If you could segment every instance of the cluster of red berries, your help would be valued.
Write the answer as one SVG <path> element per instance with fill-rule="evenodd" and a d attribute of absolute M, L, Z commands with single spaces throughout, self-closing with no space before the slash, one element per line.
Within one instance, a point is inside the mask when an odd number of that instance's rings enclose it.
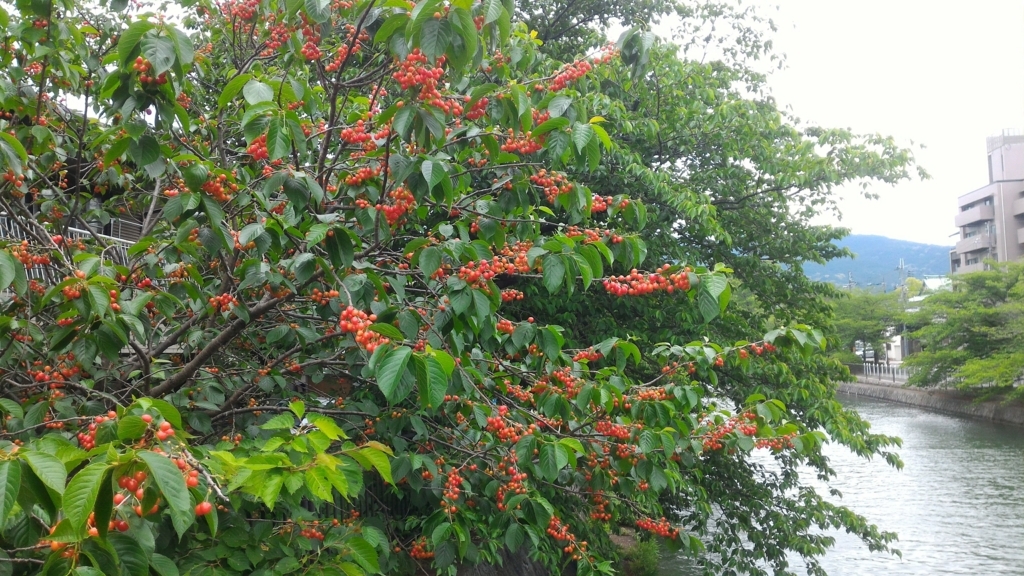
<path fill-rule="evenodd" d="M 360 186 L 370 179 L 378 177 L 381 173 L 381 167 L 371 168 L 364 165 L 354 172 L 346 176 L 344 180 L 344 183 L 349 186 Z"/>
<path fill-rule="evenodd" d="M 50 264 L 51 260 L 49 254 L 32 254 L 27 240 L 23 240 L 20 244 L 9 246 L 9 253 L 17 260 L 23 264 L 26 269 L 30 269 L 35 266 L 45 266 Z"/>
<path fill-rule="evenodd" d="M 521 301 L 525 297 L 524 293 L 518 290 L 512 289 L 506 289 L 501 291 L 501 296 L 502 302 L 508 303 L 515 301 Z"/>
<path fill-rule="evenodd" d="M 331 290 L 323 292 L 316 288 L 314 288 L 310 296 L 310 300 L 319 305 L 328 305 L 331 299 L 339 297 L 340 293 L 336 290 Z"/>
<path fill-rule="evenodd" d="M 140 505 L 145 497 L 145 489 L 144 485 L 148 477 L 147 472 L 139 470 L 132 475 L 126 475 L 119 478 L 117 483 L 119 487 L 126 491 L 123 493 L 120 492 L 113 495 L 113 503 L 117 508 L 125 502 L 134 497 L 136 504 L 131 506 L 137 516 L 141 517 L 148 514 L 150 515 L 155 514 L 159 511 L 159 503 L 154 504 L 148 511 L 144 511 Z"/>
<path fill-rule="evenodd" d="M 368 314 L 351 306 L 347 306 L 341 313 L 339 324 L 342 333 L 354 333 L 357 344 L 371 354 L 378 346 L 389 343 L 390 339 L 368 329 L 377 319 L 376 314 Z"/>
<path fill-rule="evenodd" d="M 361 144 L 372 140 L 374 136 L 366 131 L 366 123 L 361 119 L 356 122 L 354 126 L 343 129 L 340 133 L 340 137 L 346 142 L 350 144 Z"/>
<path fill-rule="evenodd" d="M 549 91 L 558 91 L 567 87 L 570 83 L 575 81 L 582 77 L 592 70 L 592 65 L 588 62 L 584 60 L 579 60 L 565 65 L 545 88 Z"/>
<path fill-rule="evenodd" d="M 495 496 L 496 505 L 499 511 L 507 511 L 507 506 L 505 503 L 506 496 L 525 494 L 527 490 L 524 482 L 528 477 L 527 473 L 519 471 L 515 461 L 515 455 L 511 454 L 503 457 L 498 467 L 498 474 L 508 476 L 508 479 L 498 487 Z"/>
<path fill-rule="evenodd" d="M 796 433 L 791 433 L 771 438 L 765 438 L 757 439 L 755 443 L 755 448 L 766 448 L 778 452 L 784 449 L 793 448 L 793 444 L 792 440 L 796 437 Z"/>
<path fill-rule="evenodd" d="M 577 353 L 573 358 L 573 362 L 588 361 L 596 361 L 604 357 L 601 352 L 593 350 L 592 348 L 588 348 Z"/>
<path fill-rule="evenodd" d="M 265 43 L 265 48 L 260 54 L 261 57 L 268 57 L 273 55 L 280 47 L 288 42 L 293 33 L 294 29 L 285 23 L 277 23 L 268 27 L 269 36 Z M 268 23 L 275 21 L 277 16 L 272 14 L 268 16 Z"/>
<path fill-rule="evenodd" d="M 596 423 L 594 429 L 596 433 L 621 440 L 627 440 L 631 437 L 631 432 L 629 427 L 606 420 L 603 420 Z"/>
<path fill-rule="evenodd" d="M 78 443 L 82 450 L 91 450 L 96 447 L 96 428 L 104 422 L 116 420 L 119 414 L 112 410 L 104 416 L 96 416 L 88 425 L 83 433 L 78 433 Z"/>
<path fill-rule="evenodd" d="M 461 485 L 463 480 L 457 468 L 452 468 L 447 475 L 445 483 L 445 488 L 441 504 L 442 510 L 450 514 L 455 514 L 458 510 L 457 505 L 461 492 Z"/>
<path fill-rule="evenodd" d="M 202 190 L 215 198 L 218 202 L 226 202 L 230 200 L 233 193 L 238 191 L 238 185 L 232 182 L 227 182 L 227 174 L 221 174 L 207 180 L 201 187 Z"/>
<path fill-rule="evenodd" d="M 558 196 L 563 194 L 567 194 L 573 191 L 574 185 L 566 178 L 564 174 L 556 172 L 549 172 L 544 168 L 537 173 L 530 176 L 530 180 L 533 184 L 542 188 L 546 199 L 550 204 L 554 204 Z"/>
<path fill-rule="evenodd" d="M 416 47 L 399 66 L 399 68 L 392 76 L 399 84 L 402 90 L 407 90 L 417 87 L 421 88 L 417 99 L 433 104 L 445 104 L 440 94 L 437 90 L 438 83 L 444 74 L 444 70 L 440 66 L 444 60 L 438 60 L 438 66 L 430 66 L 427 57 Z"/>
<path fill-rule="evenodd" d="M 673 527 L 663 516 L 661 519 L 656 521 L 650 518 L 643 518 L 636 521 L 636 527 L 667 539 L 677 539 L 680 533 L 678 529 Z"/>
<path fill-rule="evenodd" d="M 664 387 L 657 387 L 656 388 L 644 389 L 638 391 L 636 395 L 637 400 L 642 401 L 662 401 L 670 399 L 670 395 Z"/>
<path fill-rule="evenodd" d="M 537 395 L 549 390 L 564 396 L 570 399 L 574 399 L 578 394 L 585 382 L 581 379 L 573 375 L 570 367 L 564 367 L 556 370 L 539 378 L 533 387 L 532 392 Z"/>
<path fill-rule="evenodd" d="M 231 308 L 240 304 L 239 300 L 234 296 L 228 293 L 223 293 L 221 295 L 209 298 L 209 304 L 214 307 L 215 311 L 226 312 L 230 310 Z"/>
<path fill-rule="evenodd" d="M 141 56 L 136 58 L 133 64 L 133 70 L 140 73 L 139 82 L 144 85 L 153 84 L 162 85 L 167 83 L 166 73 L 162 73 L 155 77 L 151 76 L 147 73 L 152 70 L 152 65 L 148 60 Z"/>
<path fill-rule="evenodd" d="M 487 97 L 483 97 L 475 102 L 473 102 L 466 114 L 466 118 L 470 120 L 476 120 L 483 117 L 487 114 L 487 108 L 489 104 L 489 100 Z M 469 101 L 471 97 L 467 96 L 465 100 Z"/>
<path fill-rule="evenodd" d="M 434 552 L 427 549 L 427 542 L 425 537 L 421 537 L 412 543 L 409 554 L 412 558 L 418 560 L 430 560 L 434 558 Z"/>
<path fill-rule="evenodd" d="M 399 186 L 388 192 L 388 197 L 392 199 L 392 204 L 386 205 L 377 204 L 376 208 L 384 213 L 386 219 L 389 225 L 393 226 L 399 222 L 416 204 L 415 199 L 410 190 L 404 186 Z"/>
<path fill-rule="evenodd" d="M 543 148 L 543 135 L 538 139 L 534 139 L 529 130 L 518 136 L 510 129 L 509 130 L 505 142 L 500 149 L 505 152 L 527 155 L 537 152 Z"/>
<path fill-rule="evenodd" d="M 677 273 L 669 274 L 670 265 L 665 264 L 654 273 L 644 274 L 634 269 L 627 276 L 611 276 L 603 281 L 604 289 L 615 296 L 640 296 L 662 291 L 672 293 L 676 290 L 688 291 L 691 286 L 689 275 L 690 270 L 688 266 Z"/>
<path fill-rule="evenodd" d="M 315 540 L 323 541 L 325 536 L 323 532 L 320 529 L 320 521 L 314 521 L 303 528 L 300 532 L 300 536 Z"/>
<path fill-rule="evenodd" d="M 612 516 L 607 510 L 609 502 L 602 492 L 597 492 L 592 496 L 591 501 L 593 507 L 589 515 L 591 519 L 601 522 L 607 522 L 611 520 Z"/>
<path fill-rule="evenodd" d="M 325 67 L 327 73 L 338 71 L 350 56 L 360 53 L 364 44 L 370 42 L 370 37 L 368 33 L 365 29 L 360 29 L 357 37 L 356 32 L 356 27 L 350 23 L 345 25 L 347 33 L 345 38 L 337 49 L 334 60 Z"/>
<path fill-rule="evenodd" d="M 497 331 L 503 333 L 511 335 L 515 330 L 515 326 L 510 320 L 506 319 L 502 319 L 498 321 L 496 327 Z"/>
<path fill-rule="evenodd" d="M 234 20 L 247 21 L 252 19 L 256 14 L 256 10 L 259 6 L 259 0 L 228 0 L 221 4 L 221 8 L 224 15 L 230 20 Z"/>
<path fill-rule="evenodd" d="M 722 439 L 735 431 L 747 436 L 753 436 L 757 434 L 758 429 L 754 423 L 757 417 L 754 413 L 747 412 L 742 414 L 731 417 L 721 424 L 708 423 L 709 431 L 702 436 L 704 449 L 709 450 L 717 450 L 723 447 Z"/>
<path fill-rule="evenodd" d="M 267 134 L 262 134 L 254 139 L 247 148 L 247 152 L 252 156 L 253 161 L 265 160 L 269 159 L 269 154 L 267 146 Z"/>
<path fill-rule="evenodd" d="M 565 554 L 570 554 L 573 560 L 578 560 L 586 553 L 587 541 L 577 543 L 576 538 L 569 530 L 568 525 L 564 524 L 557 516 L 552 516 L 545 532 L 561 544 L 565 544 L 562 549 Z"/>
<path fill-rule="evenodd" d="M 16 188 L 21 188 L 24 186 L 25 178 L 26 178 L 24 174 L 19 174 L 15 173 L 13 169 L 8 169 L 3 176 L 3 180 L 11 184 Z"/>

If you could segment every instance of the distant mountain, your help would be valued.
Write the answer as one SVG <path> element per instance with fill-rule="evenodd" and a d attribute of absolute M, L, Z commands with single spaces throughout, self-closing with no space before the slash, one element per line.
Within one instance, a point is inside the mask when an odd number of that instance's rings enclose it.
<path fill-rule="evenodd" d="M 808 264 L 804 267 L 805 275 L 814 280 L 825 281 L 840 285 L 846 285 L 851 274 L 856 287 L 881 289 L 883 282 L 887 290 L 899 283 L 900 276 L 897 268 L 902 257 L 907 268 L 907 275 L 919 278 L 928 275 L 945 275 L 949 273 L 949 252 L 951 247 L 905 241 L 874 235 L 851 235 L 839 241 L 839 245 L 850 249 L 857 257 L 833 260 L 825 265 Z"/>

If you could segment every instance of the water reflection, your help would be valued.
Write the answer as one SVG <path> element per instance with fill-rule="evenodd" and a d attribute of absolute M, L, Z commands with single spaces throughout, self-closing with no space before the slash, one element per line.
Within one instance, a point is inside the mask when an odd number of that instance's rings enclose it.
<path fill-rule="evenodd" d="M 957 575 L 996 576 L 1024 574 L 1024 490 L 1020 490 L 1024 475 L 1024 429 L 939 414 L 907 406 L 842 396 L 843 403 L 859 411 L 872 425 L 873 431 L 903 438 L 903 447 L 899 452 L 905 463 L 904 471 L 895 471 L 882 460 L 864 461 L 837 447 L 825 447 L 840 478 L 832 484 L 843 493 L 842 502 L 885 530 L 898 532 L 900 539 L 896 546 L 903 552 L 903 559 L 870 552 L 856 538 L 843 533 L 834 534 L 838 543 L 822 562 L 831 576 L 888 575 Z M 678 576 L 689 573 L 684 558 L 665 558 L 660 574 Z"/>

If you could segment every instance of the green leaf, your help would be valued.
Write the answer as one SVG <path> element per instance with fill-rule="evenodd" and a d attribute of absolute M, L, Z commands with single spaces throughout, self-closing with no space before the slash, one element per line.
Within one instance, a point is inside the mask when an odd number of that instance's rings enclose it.
<path fill-rule="evenodd" d="M 387 354 L 384 359 L 379 362 L 377 369 L 377 385 L 391 404 L 396 404 L 402 401 L 409 392 L 402 394 L 399 385 L 413 352 L 409 347 L 400 346 Z"/>
<path fill-rule="evenodd" d="M 428 182 L 428 192 L 431 190 L 447 176 L 444 166 L 441 162 L 427 160 L 421 164 L 421 173 L 426 181 Z"/>
<path fill-rule="evenodd" d="M 194 512 L 191 508 L 190 499 L 185 481 L 179 469 L 167 456 L 146 450 L 137 452 L 138 456 L 147 466 L 162 496 L 172 511 L 172 522 L 179 536 L 181 537 L 194 520 Z"/>
<path fill-rule="evenodd" d="M 77 473 L 68 483 L 63 500 L 63 510 L 75 533 L 81 534 L 96 503 L 97 496 L 104 481 L 109 481 L 110 465 L 106 462 L 94 462 Z"/>
<path fill-rule="evenodd" d="M 359 536 L 353 536 L 346 540 L 345 543 L 351 553 L 353 558 L 363 569 L 372 574 L 380 573 L 380 569 L 378 557 L 373 546 L 363 538 Z"/>
<path fill-rule="evenodd" d="M 149 572 L 149 564 L 146 552 L 137 540 L 127 534 L 115 533 L 109 535 L 108 539 L 111 545 L 117 554 L 117 558 L 125 567 L 127 576 L 148 576 Z"/>
<path fill-rule="evenodd" d="M 436 19 L 432 18 L 424 23 L 422 27 L 420 39 L 420 49 L 428 58 L 435 59 L 443 55 L 448 48 L 451 42 L 452 34 L 451 25 L 449 21 L 445 19 Z"/>
<path fill-rule="evenodd" d="M 368 329 L 389 338 L 396 342 L 400 342 L 405 339 L 405 337 L 400 330 L 391 324 L 379 323 L 374 323 Z"/>
<path fill-rule="evenodd" d="M 315 23 L 322 23 L 327 21 L 331 15 L 331 4 L 330 0 L 305 0 L 304 3 L 306 13 Z"/>
<path fill-rule="evenodd" d="M 705 290 L 700 290 L 698 297 L 698 307 L 702 315 L 705 322 L 709 322 L 718 316 L 721 310 L 717 298 Z"/>
<path fill-rule="evenodd" d="M 151 74 L 158 75 L 171 69 L 176 59 L 176 51 L 174 42 L 170 38 L 163 36 L 145 36 L 141 42 L 141 49 L 142 53 L 149 61 L 152 66 Z"/>
<path fill-rule="evenodd" d="M 379 43 L 386 42 L 394 32 L 408 23 L 409 19 L 408 15 L 403 13 L 390 15 L 381 26 L 376 33 L 374 37 L 374 43 Z"/>
<path fill-rule="evenodd" d="M 285 121 L 282 117 L 278 116 L 271 119 L 267 134 L 267 147 L 270 160 L 276 160 L 287 156 L 291 151 L 291 137 Z"/>
<path fill-rule="evenodd" d="M 549 254 L 543 260 L 543 283 L 548 292 L 552 294 L 556 293 L 562 285 L 563 279 L 566 271 L 565 266 L 560 256 L 555 254 Z"/>
<path fill-rule="evenodd" d="M 13 282 L 17 274 L 17 267 L 22 266 L 7 250 L 0 250 L 0 292 L 6 290 Z"/>
<path fill-rule="evenodd" d="M 117 46 L 118 56 L 121 62 L 127 64 L 134 50 L 139 43 L 145 33 L 154 28 L 153 24 L 144 20 L 136 20 L 120 35 Z"/>
<path fill-rule="evenodd" d="M 504 11 L 504 7 L 501 0 L 484 0 L 483 5 L 483 14 L 485 18 L 484 23 L 489 24 L 499 19 Z"/>
<path fill-rule="evenodd" d="M 390 461 L 388 458 L 388 454 L 381 450 L 368 444 L 362 447 L 358 450 L 358 454 L 363 458 L 369 461 L 371 465 L 381 476 L 387 483 L 394 484 L 391 471 Z M 383 446 L 379 443 L 373 443 L 377 446 Z"/>
<path fill-rule="evenodd" d="M 574 124 L 572 132 L 572 140 L 578 152 L 582 155 L 588 144 L 595 136 L 593 129 L 593 125 L 581 123 L 578 122 Z"/>
<path fill-rule="evenodd" d="M 179 576 L 180 573 L 177 566 L 174 561 L 167 557 L 158 553 L 153 553 L 149 555 L 150 567 L 160 576 Z"/>
<path fill-rule="evenodd" d="M 154 136 L 146 134 L 140 137 L 136 143 L 128 148 L 129 156 L 140 166 L 147 166 L 157 161 L 161 155 L 161 151 L 159 143 Z"/>
<path fill-rule="evenodd" d="M 555 117 L 557 118 L 552 118 L 544 122 L 532 130 L 531 134 L 534 138 L 557 129 L 562 129 L 569 126 L 569 120 L 563 117 Z"/>
<path fill-rule="evenodd" d="M 316 497 L 324 501 L 333 501 L 332 490 L 332 486 L 325 473 L 322 467 L 318 466 L 306 470 L 305 475 L 305 483 L 310 492 Z"/>
<path fill-rule="evenodd" d="M 512 522 L 507 530 L 505 534 L 505 544 L 511 552 L 516 552 L 522 544 L 524 540 L 525 532 L 522 526 L 516 522 Z"/>
<path fill-rule="evenodd" d="M 134 440 L 142 437 L 146 431 L 148 426 L 139 416 L 131 415 L 120 418 L 117 424 L 118 432 L 118 439 L 123 440 Z"/>
<path fill-rule="evenodd" d="M 14 508 L 21 485 L 21 467 L 18 462 L 11 460 L 0 461 L 0 531 L 4 528 L 6 518 Z"/>
<path fill-rule="evenodd" d="M 426 409 L 438 408 L 442 405 L 448 386 L 448 378 L 441 364 L 433 356 L 416 356 L 417 380 L 419 387 L 421 405 Z"/>
<path fill-rule="evenodd" d="M 557 118 L 562 116 L 568 109 L 572 102 L 572 98 L 565 95 L 557 95 L 548 104 L 548 110 L 551 118 Z"/>
<path fill-rule="evenodd" d="M 64 464 L 55 457 L 44 452 L 29 450 L 23 450 L 18 453 L 21 459 L 25 461 L 43 484 L 58 494 L 64 494 L 67 473 Z"/>
<path fill-rule="evenodd" d="M 244 86 L 242 90 L 244 98 L 251 106 L 262 102 L 268 102 L 273 101 L 274 95 L 271 87 L 255 79 L 250 79 Z"/>
<path fill-rule="evenodd" d="M 429 278 L 441 267 L 442 254 L 441 250 L 434 246 L 429 246 L 422 251 L 419 256 L 419 266 L 424 275 Z"/>
<path fill-rule="evenodd" d="M 336 440 L 348 438 L 342 428 L 338 426 L 334 419 L 328 416 L 319 414 L 311 413 L 308 417 L 309 422 L 315 426 L 329 438 L 332 440 Z"/>
<path fill-rule="evenodd" d="M 542 444 L 539 450 L 539 464 L 542 477 L 549 482 L 556 480 L 559 472 L 558 459 L 558 452 L 556 444 Z"/>
<path fill-rule="evenodd" d="M 218 108 L 224 108 L 236 96 L 249 81 L 253 76 L 250 74 L 241 74 L 232 79 L 223 89 L 218 99 Z"/>
<path fill-rule="evenodd" d="M 295 419 L 293 415 L 289 413 L 282 413 L 273 417 L 265 423 L 260 426 L 261 429 L 269 430 L 286 429 L 292 429 L 295 425 Z"/>

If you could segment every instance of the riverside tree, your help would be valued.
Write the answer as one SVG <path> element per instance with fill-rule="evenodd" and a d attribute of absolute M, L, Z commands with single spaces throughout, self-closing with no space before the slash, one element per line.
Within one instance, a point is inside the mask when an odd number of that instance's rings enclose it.
<path fill-rule="evenodd" d="M 1022 280 L 1024 266 L 1014 263 L 1000 263 L 991 270 L 954 276 L 951 290 L 935 292 L 922 301 L 919 310 L 907 316 L 908 327 L 914 331 L 910 335 L 921 343 L 921 350 L 908 357 L 905 364 L 916 370 L 909 380 L 913 384 L 928 386 L 944 385 L 951 382 L 963 389 L 981 389 L 987 394 L 1008 393 L 1010 397 L 1020 398 L 1021 393 L 1016 384 L 1024 373 L 1024 351 L 1021 319 L 1024 312 L 1024 284 Z"/>
<path fill-rule="evenodd" d="M 643 74 L 651 44 L 635 33 L 615 47 L 563 62 L 544 55 L 529 28 L 513 23 L 514 5 L 496 0 L 452 2 L 190 2 L 162 6 L 65 2 L 21 2 L 0 11 L 6 34 L 3 58 L 0 206 L 5 213 L 0 264 L 0 543 L 0 570 L 44 574 L 317 573 L 334 574 L 444 572 L 523 549 L 555 571 L 571 564 L 582 574 L 611 571 L 608 526 L 628 525 L 695 553 L 701 549 L 700 531 L 670 522 L 664 505 L 696 490 L 726 499 L 727 491 L 693 482 L 748 466 L 744 453 L 761 448 L 794 462 L 820 454 L 819 419 L 777 400 L 784 388 L 713 402 L 719 377 L 780 370 L 773 353 L 798 361 L 824 343 L 819 332 L 796 323 L 736 322 L 717 329 L 733 291 L 726 257 L 658 251 L 642 194 L 594 192 L 618 148 L 605 127 L 621 96 L 607 93 L 610 74 Z M 650 312 L 667 302 L 686 313 L 678 332 L 695 339 L 659 345 L 653 335 L 620 333 L 604 323 L 586 331 L 587 311 L 551 323 L 541 316 L 552 304 L 570 306 L 584 293 Z M 121 221 L 138 221 L 141 238 L 127 247 L 105 233 Z M 850 518 L 842 520 L 881 548 L 889 541 Z M 789 487 L 753 481 L 773 495 Z"/>

